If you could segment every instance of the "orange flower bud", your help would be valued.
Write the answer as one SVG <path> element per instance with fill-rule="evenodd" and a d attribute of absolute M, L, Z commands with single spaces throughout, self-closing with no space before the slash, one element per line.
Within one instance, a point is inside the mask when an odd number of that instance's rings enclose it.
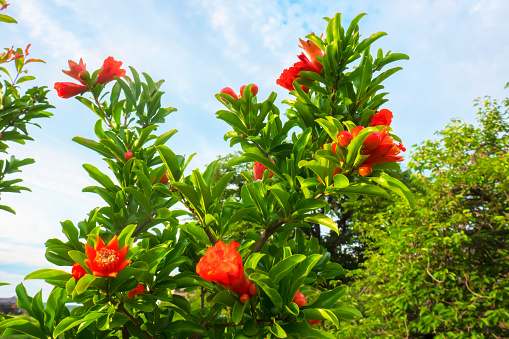
<path fill-rule="evenodd" d="M 256 96 L 258 92 L 258 86 L 254 84 L 249 84 L 252 85 L 251 90 L 253 96 Z M 244 89 L 248 86 L 244 85 L 242 87 L 241 85 L 239 97 L 242 97 L 243 95 Z"/>
<path fill-rule="evenodd" d="M 256 288 L 254 284 L 251 284 L 249 287 L 249 294 L 253 297 L 254 297 L 258 296 L 258 292 L 257 294 Z"/>
<path fill-rule="evenodd" d="M 72 268 L 72 275 L 74 279 L 75 277 L 76 282 L 80 280 L 87 272 L 86 271 L 80 264 L 76 263 L 75 263 Z"/>
<path fill-rule="evenodd" d="M 247 300 L 251 299 L 250 298 L 250 295 L 246 294 L 243 294 L 240 298 L 240 302 L 243 304 L 245 304 Z"/>
<path fill-rule="evenodd" d="M 130 299 L 134 298 L 137 294 L 146 294 L 145 286 L 143 284 L 139 283 L 137 287 L 130 291 L 127 295 L 128 298 Z"/>
<path fill-rule="evenodd" d="M 353 138 L 353 136 L 351 132 L 345 130 L 337 134 L 339 135 L 337 136 L 339 145 L 343 147 L 347 147 L 349 145 Z"/>
<path fill-rule="evenodd" d="M 362 176 L 368 176 L 372 173 L 372 169 L 371 166 L 367 165 L 363 165 L 358 168 L 358 173 Z"/>
<path fill-rule="evenodd" d="M 238 99 L 238 97 L 234 90 L 229 87 L 224 87 L 220 92 L 220 94 L 224 94 L 222 93 L 228 94 L 233 97 L 233 98 Z M 226 101 L 226 99 L 222 98 L 221 99 L 222 101 Z"/>
<path fill-rule="evenodd" d="M 132 153 L 133 152 L 129 151 L 125 153 L 125 160 L 126 162 L 130 160 L 132 157 Z"/>
<path fill-rule="evenodd" d="M 307 302 L 305 296 L 301 293 L 297 291 L 296 295 L 295 296 L 292 301 L 293 302 L 299 307 L 305 306 Z"/>
<path fill-rule="evenodd" d="M 351 133 L 354 138 L 357 137 L 361 130 L 365 129 L 364 128 L 363 126 L 356 126 L 356 127 L 352 129 Z"/>

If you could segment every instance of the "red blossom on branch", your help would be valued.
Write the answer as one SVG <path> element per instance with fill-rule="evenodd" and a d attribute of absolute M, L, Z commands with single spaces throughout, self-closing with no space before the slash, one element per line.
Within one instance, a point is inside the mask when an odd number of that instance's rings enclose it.
<path fill-rule="evenodd" d="M 309 71 L 314 72 L 319 74 L 324 66 L 315 58 L 324 56 L 323 51 L 313 42 L 310 40 L 305 41 L 301 39 L 299 39 L 302 45 L 298 46 L 304 49 L 311 59 L 311 61 L 304 53 L 298 54 L 299 61 L 289 68 L 284 70 L 280 76 L 275 83 L 281 86 L 290 91 L 294 90 L 293 83 L 296 79 L 300 77 L 299 74 L 302 71 Z M 304 91 L 310 90 L 306 87 L 301 85 Z"/>
<path fill-rule="evenodd" d="M 114 60 L 111 56 L 105 59 L 101 70 L 98 75 L 97 83 L 104 84 L 114 80 L 114 77 L 122 77 L 126 75 L 126 70 L 120 68 L 123 62 Z"/>
<path fill-rule="evenodd" d="M 253 170 L 254 180 L 260 180 L 263 178 L 263 174 L 268 168 L 264 165 L 259 162 L 255 162 L 253 166 Z M 272 178 L 274 173 L 271 171 L 270 170 L 269 177 L 270 178 Z"/>
<path fill-rule="evenodd" d="M 87 244 L 85 245 L 87 258 L 85 262 L 93 273 L 94 276 L 116 277 L 119 272 L 132 262 L 124 260 L 128 249 L 128 245 L 124 246 L 119 252 L 119 245 L 117 236 L 115 236 L 106 246 L 100 237 L 97 238 L 97 244 L 95 249 Z"/>
<path fill-rule="evenodd" d="M 371 165 L 390 162 L 398 162 L 404 160 L 403 156 L 400 156 L 399 153 L 406 150 L 401 143 L 397 144 L 395 143 L 393 138 L 389 134 L 385 127 L 380 133 L 381 141 L 377 147 L 373 149 L 368 149 L 363 150 L 362 155 L 370 155 L 365 161 L 364 159 L 363 165 Z"/>
<path fill-rule="evenodd" d="M 83 62 L 83 58 L 80 58 L 80 60 L 79 64 L 71 60 L 68 61 L 70 70 L 62 70 L 64 74 L 65 74 L 79 81 L 84 85 L 86 85 L 86 83 L 81 75 L 86 73 L 86 66 Z"/>
<path fill-rule="evenodd" d="M 391 111 L 387 109 L 382 109 L 374 115 L 371 120 L 370 125 L 371 126 L 390 126 L 390 125 L 392 121 L 393 115 Z"/>
<path fill-rule="evenodd" d="M 215 282 L 240 295 L 247 294 L 249 290 L 249 283 L 245 275 L 241 255 L 236 251 L 240 244 L 234 241 L 227 246 L 220 240 L 213 246 L 208 248 L 205 254 L 200 260 L 196 267 L 196 271 L 199 276 L 205 280 Z"/>
<path fill-rule="evenodd" d="M 86 271 L 80 264 L 76 263 L 75 263 L 72 268 L 71 275 L 72 273 L 73 278 L 75 278 L 76 282 L 80 280 L 87 272 Z"/>
<path fill-rule="evenodd" d="M 56 83 L 55 83 L 54 87 L 57 91 L 58 96 L 62 98 L 70 98 L 75 96 L 88 89 L 88 87 L 84 85 L 81 85 L 70 82 L 58 82 Z"/>

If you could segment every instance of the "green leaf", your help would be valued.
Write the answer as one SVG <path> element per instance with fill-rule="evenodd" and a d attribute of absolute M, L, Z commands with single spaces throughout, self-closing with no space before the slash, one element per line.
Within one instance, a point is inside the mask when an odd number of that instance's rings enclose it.
<path fill-rule="evenodd" d="M 177 130 L 175 129 L 173 129 L 169 131 L 164 133 L 157 137 L 154 143 L 154 146 L 164 145 L 176 132 L 177 134 Z"/>
<path fill-rule="evenodd" d="M 332 290 L 320 293 L 317 299 L 302 308 L 314 307 L 312 308 L 330 308 L 345 294 L 346 290 L 343 286 L 338 286 Z"/>
<path fill-rule="evenodd" d="M 72 244 L 76 250 L 82 250 L 84 249 L 84 245 L 79 241 L 79 234 L 78 230 L 70 220 L 65 220 L 67 221 L 61 222 L 63 232 Z"/>
<path fill-rule="evenodd" d="M 257 252 L 256 253 L 252 253 L 248 258 L 245 263 L 244 266 L 245 269 L 251 269 L 256 270 L 258 263 L 259 262 L 261 258 L 265 256 L 265 254 Z"/>
<path fill-rule="evenodd" d="M 222 290 L 213 297 L 211 301 L 213 303 L 218 303 L 223 304 L 229 307 L 233 307 L 237 301 L 236 298 L 233 297 L 229 291 L 230 290 Z"/>
<path fill-rule="evenodd" d="M 355 194 L 360 194 L 378 196 L 386 198 L 390 198 L 390 195 L 383 189 L 381 187 L 364 183 L 355 183 L 343 188 L 334 191 L 338 193 Z"/>
<path fill-rule="evenodd" d="M 55 326 L 54 321 L 56 317 L 60 316 L 59 312 L 60 313 L 65 305 L 65 302 L 67 298 L 67 293 L 65 289 L 57 287 L 55 287 L 50 294 L 47 300 L 46 305 L 44 309 L 44 325 L 47 330 L 51 330 Z M 73 278 L 69 280 L 74 280 Z"/>
<path fill-rule="evenodd" d="M 70 316 L 63 319 L 56 327 L 53 333 L 53 337 L 55 338 L 74 327 L 84 325 L 83 327 L 80 327 L 80 330 L 90 325 L 94 321 L 98 319 L 103 316 L 107 316 L 107 313 L 95 312 L 89 312 L 91 313 L 84 314 L 77 316 Z"/>
<path fill-rule="evenodd" d="M 13 318 L 7 319 L 0 322 L 0 329 L 10 328 L 25 334 L 29 335 L 30 337 L 43 339 L 47 339 L 47 337 L 42 330 L 38 327 L 34 325 L 29 321 L 25 319 L 21 319 L 17 317 Z"/>
<path fill-rule="evenodd" d="M 328 309 L 318 308 L 307 308 L 302 311 L 305 315 L 307 320 L 321 320 L 319 319 L 327 320 L 333 322 L 337 329 L 338 327 L 339 329 L 339 321 L 335 314 L 329 310 Z"/>
<path fill-rule="evenodd" d="M 107 157 L 108 158 L 115 158 L 115 157 L 111 151 L 106 147 L 100 143 L 97 142 L 93 140 L 81 137 L 74 137 L 72 140 L 75 142 L 95 151 L 103 156 Z"/>
<path fill-rule="evenodd" d="M 397 179 L 392 177 L 385 173 L 381 173 L 377 176 L 371 176 L 370 179 L 376 182 L 380 185 L 386 188 L 391 190 L 397 194 L 401 197 L 413 208 L 415 205 L 415 201 L 413 196 L 409 189 L 400 181 Z"/>
<path fill-rule="evenodd" d="M 91 178 L 92 178 L 98 182 L 104 187 L 112 191 L 117 192 L 119 189 L 115 186 L 113 182 L 108 176 L 104 174 L 98 169 L 92 165 L 88 164 L 83 164 L 83 168 L 88 172 Z"/>
<path fill-rule="evenodd" d="M 86 254 L 80 251 L 74 250 L 70 251 L 68 251 L 68 255 L 77 263 L 90 273 L 91 273 L 90 269 L 88 267 L 85 262 L 85 261 L 87 258 Z"/>
<path fill-rule="evenodd" d="M 315 213 L 317 214 L 307 215 L 304 217 L 304 221 L 311 223 L 323 225 L 333 230 L 338 234 L 339 234 L 339 230 L 337 225 L 336 222 L 329 217 L 325 215 L 320 213 Z"/>
<path fill-rule="evenodd" d="M 290 212 L 291 207 L 289 202 L 290 194 L 286 191 L 282 189 L 279 185 L 276 185 L 269 187 L 269 191 L 275 196 L 284 213 L 284 217 L 288 217 Z"/>
<path fill-rule="evenodd" d="M 273 323 L 270 328 L 270 331 L 278 338 L 287 338 L 287 334 L 286 333 L 281 326 L 277 323 Z"/>
<path fill-rule="evenodd" d="M 163 331 L 168 332 L 170 332 L 173 336 L 173 334 L 177 334 L 181 332 L 194 332 L 199 334 L 203 336 L 207 336 L 207 332 L 204 327 L 203 327 L 196 323 L 190 321 L 182 320 L 178 320 L 176 321 L 170 322 L 167 326 L 163 328 Z"/>
<path fill-rule="evenodd" d="M 275 306 L 277 308 L 281 310 L 283 306 L 283 301 L 274 284 L 271 279 L 267 276 L 263 274 L 258 273 L 254 273 L 249 275 L 249 279 L 253 282 L 267 294 Z"/>
<path fill-rule="evenodd" d="M 43 279 L 62 280 L 67 281 L 73 276 L 69 273 L 61 270 L 53 269 L 41 269 L 36 271 L 35 271 L 27 275 L 24 280 L 35 279 Z"/>
<path fill-rule="evenodd" d="M 178 159 L 174 152 L 166 146 L 162 145 L 155 147 L 159 153 L 161 158 L 165 165 L 168 170 L 168 174 L 172 182 L 178 182 L 182 175 L 182 173 Z"/>
<path fill-rule="evenodd" d="M 17 23 L 17 21 L 13 18 L 9 16 L 2 14 L 0 14 L 0 22 L 13 23 Z"/>
<path fill-rule="evenodd" d="M 137 298 L 129 299 L 125 300 L 125 303 L 130 306 L 141 311 L 146 312 L 152 312 L 157 306 L 150 296 L 145 294 L 139 294 L 135 297 Z"/>
<path fill-rule="evenodd" d="M 305 339 L 337 339 L 333 334 L 327 333 L 311 327 L 307 321 L 303 321 L 301 322 L 294 322 L 282 325 L 283 329 L 285 330 L 287 334 L 295 336 L 296 338 Z"/>
<path fill-rule="evenodd" d="M 17 303 L 19 308 L 21 308 L 27 311 L 30 316 L 34 317 L 34 313 L 33 313 L 31 305 L 32 303 L 32 299 L 28 294 L 26 289 L 22 283 L 21 283 L 16 286 Z"/>
<path fill-rule="evenodd" d="M 300 263 L 294 271 L 291 280 L 292 284 L 288 294 L 289 298 L 288 302 L 290 302 L 293 298 L 302 284 L 304 280 L 308 275 L 317 262 L 322 258 L 322 255 L 316 253 L 309 256 Z"/>
<path fill-rule="evenodd" d="M 362 317 L 362 313 L 358 310 L 352 307 L 348 306 L 341 306 L 343 307 L 331 309 L 330 311 L 334 313 L 338 319 L 349 322 L 353 322 L 357 317 Z"/>
<path fill-rule="evenodd" d="M 306 256 L 302 254 L 295 254 L 280 261 L 273 266 L 269 272 L 269 276 L 272 281 L 277 285 L 279 281 L 289 274 L 294 267 L 305 259 L 306 259 Z"/>
<path fill-rule="evenodd" d="M 234 323 L 238 325 L 242 319 L 243 315 L 244 306 L 240 301 L 236 301 L 232 311 L 232 318 Z"/>
<path fill-rule="evenodd" d="M 75 289 L 75 291 L 79 294 L 81 294 L 86 291 L 92 282 L 97 278 L 90 274 L 85 274 L 77 283 Z"/>
<path fill-rule="evenodd" d="M 5 205 L 0 205 L 0 210 L 4 210 L 13 214 L 16 214 L 14 210 L 10 207 Z"/>

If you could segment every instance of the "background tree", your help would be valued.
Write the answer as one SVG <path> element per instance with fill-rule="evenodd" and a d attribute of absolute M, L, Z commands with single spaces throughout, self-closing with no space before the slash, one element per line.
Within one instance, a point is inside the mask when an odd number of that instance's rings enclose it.
<path fill-rule="evenodd" d="M 477 115 L 478 127 L 455 119 L 437 134 L 441 139 L 422 142 L 414 153 L 409 166 L 414 172 L 414 182 L 418 183 L 423 191 L 415 194 L 417 203 L 414 211 L 395 204 L 362 225 L 362 231 L 368 240 L 367 260 L 363 268 L 355 273 L 356 282 L 352 286 L 353 300 L 357 299 L 359 309 L 366 315 L 354 325 L 342 324 L 341 336 L 348 338 L 468 338 L 507 338 L 509 334 L 509 264 L 508 247 L 509 161 L 507 154 L 509 143 L 508 99 L 498 102 L 488 97 L 474 101 L 479 108 Z"/>
<path fill-rule="evenodd" d="M 40 126 L 32 120 L 47 117 L 53 115 L 45 110 L 54 107 L 48 104 L 46 96 L 48 92 L 45 87 L 32 87 L 23 92 L 19 85 L 27 81 L 34 80 L 35 77 L 27 75 L 26 65 L 35 62 L 44 62 L 39 59 L 28 59 L 30 44 L 24 49 L 5 48 L 6 52 L 0 53 L 0 153 L 7 153 L 8 144 L 13 142 L 23 144 L 28 140 L 32 140 L 27 129 L 28 125 Z M 8 159 L 0 159 L 0 200 L 2 193 L 10 192 L 19 193 L 24 190 L 30 191 L 29 188 L 17 185 L 24 180 L 20 178 L 12 179 L 11 175 L 20 171 L 20 167 L 34 163 L 34 160 L 29 158 L 20 160 L 12 156 Z M 11 23 L 17 23 L 15 19 L 5 14 L 0 14 L 0 22 Z M 10 206 L 0 204 L 0 210 L 16 213 Z M 4 0 L 0 0 L 0 12 L 9 6 Z M 14 72 L 12 76 L 9 71 L 8 65 L 14 64 Z"/>

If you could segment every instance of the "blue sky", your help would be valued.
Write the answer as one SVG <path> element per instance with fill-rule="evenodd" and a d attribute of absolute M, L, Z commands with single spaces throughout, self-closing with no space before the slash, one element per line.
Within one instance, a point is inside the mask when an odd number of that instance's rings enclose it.
<path fill-rule="evenodd" d="M 509 4 L 506 0 L 426 0 L 346 1 L 331 0 L 315 1 L 221 1 L 193 0 L 187 1 L 14 0 L 4 13 L 17 18 L 19 25 L 1 24 L 0 46 L 25 46 L 32 42 L 31 57 L 44 59 L 47 63 L 30 65 L 30 73 L 38 77 L 31 85 L 45 85 L 52 89 L 55 81 L 71 81 L 60 71 L 68 68 L 66 60 L 83 58 L 89 70 L 98 69 L 109 55 L 157 79 L 165 79 L 163 105 L 178 108 L 160 128 L 161 133 L 172 128 L 180 130 L 167 144 L 178 154 L 198 153 L 190 168 L 198 168 L 230 150 L 222 138 L 229 126 L 215 118 L 215 111 L 222 108 L 213 95 L 228 85 L 236 90 L 243 84 L 256 83 L 259 87 L 259 98 L 266 98 L 272 90 L 278 93 L 278 103 L 290 95 L 274 83 L 282 70 L 294 63 L 299 52 L 298 40 L 313 31 L 318 34 L 325 30 L 325 17 L 342 11 L 344 25 L 361 12 L 369 14 L 360 22 L 360 34 L 365 37 L 381 30 L 389 35 L 377 41 L 375 47 L 408 54 L 411 60 L 398 62 L 404 69 L 385 83 L 390 101 L 384 106 L 394 113 L 393 128 L 407 147 L 430 138 L 452 118 L 460 117 L 474 123 L 475 109 L 471 106 L 474 98 L 486 95 L 501 99 L 508 94 L 502 89 L 509 80 L 508 56 Z M 3 195 L 3 202 L 17 210 L 16 216 L 0 212 L 0 281 L 12 282 L 12 286 L 0 287 L 0 296 L 13 296 L 15 285 L 32 270 L 51 266 L 45 261 L 43 241 L 55 237 L 62 238 L 60 222 L 69 219 L 75 222 L 84 219 L 91 209 L 103 203 L 94 195 L 80 192 L 82 188 L 93 183 L 81 166 L 85 162 L 104 167 L 98 155 L 72 142 L 74 136 L 94 137 L 92 130 L 97 117 L 74 99 L 59 99 L 53 89 L 49 96 L 55 116 L 42 122 L 43 129 L 31 129 L 31 135 L 37 140 L 22 147 L 12 147 L 11 152 L 17 156 L 35 158 L 37 163 L 24 169 L 23 178 L 33 193 Z M 31 294 L 44 285 L 36 280 L 27 283 Z"/>

